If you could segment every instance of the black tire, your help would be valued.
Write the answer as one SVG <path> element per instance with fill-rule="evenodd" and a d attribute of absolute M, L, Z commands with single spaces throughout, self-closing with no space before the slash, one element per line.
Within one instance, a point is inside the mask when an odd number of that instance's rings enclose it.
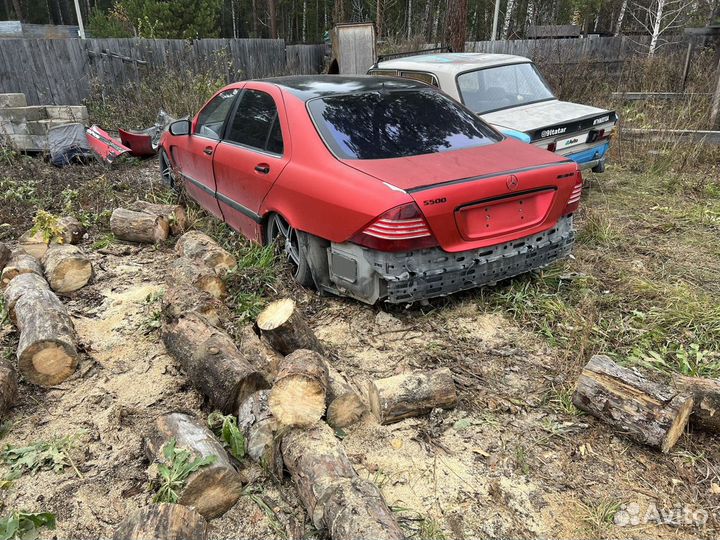
<path fill-rule="evenodd" d="M 169 187 L 173 189 L 177 190 L 178 188 L 172 168 L 172 166 L 169 157 L 164 149 L 165 148 L 161 148 L 159 154 L 159 161 L 161 177 L 164 183 Z"/>
<path fill-rule="evenodd" d="M 296 231 L 280 214 L 271 214 L 268 219 L 265 229 L 266 242 L 269 244 L 277 243 L 285 255 L 290 266 L 294 280 L 301 285 L 305 287 L 311 287 L 314 283 L 309 265 L 307 259 L 307 251 L 300 239 L 301 232 Z"/>
<path fill-rule="evenodd" d="M 605 163 L 606 162 L 602 161 L 599 163 L 590 170 L 595 173 L 604 173 L 605 171 Z"/>

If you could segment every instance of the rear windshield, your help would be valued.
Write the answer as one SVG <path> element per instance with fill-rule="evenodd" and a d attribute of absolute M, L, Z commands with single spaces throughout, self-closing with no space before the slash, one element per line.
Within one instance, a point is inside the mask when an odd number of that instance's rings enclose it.
<path fill-rule="evenodd" d="M 418 89 L 339 95 L 311 100 L 308 104 L 309 111 L 323 139 L 335 155 L 343 159 L 379 159 L 405 157 L 482 146 L 499 141 L 498 135 L 476 117 L 442 94 L 435 91 Z"/>
<path fill-rule="evenodd" d="M 533 64 L 529 63 L 523 63 L 482 69 L 461 74 L 457 79 L 459 91 L 464 104 L 474 112 L 481 114 L 500 109 L 524 105 L 555 98 L 553 94 Z"/>

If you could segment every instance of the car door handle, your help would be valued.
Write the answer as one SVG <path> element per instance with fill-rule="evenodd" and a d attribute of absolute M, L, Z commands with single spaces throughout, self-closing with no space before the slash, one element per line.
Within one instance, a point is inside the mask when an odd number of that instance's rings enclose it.
<path fill-rule="evenodd" d="M 213 148 L 210 146 L 208 146 L 204 148 L 203 152 L 207 155 L 212 155 L 213 153 Z"/>
<path fill-rule="evenodd" d="M 256 171 L 262 174 L 267 174 L 270 172 L 270 168 L 268 164 L 262 163 L 255 166 L 255 171 Z"/>

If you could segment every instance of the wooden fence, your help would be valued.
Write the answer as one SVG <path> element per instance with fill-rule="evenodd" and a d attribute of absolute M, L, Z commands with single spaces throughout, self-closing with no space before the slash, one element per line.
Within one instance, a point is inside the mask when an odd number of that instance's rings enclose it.
<path fill-rule="evenodd" d="M 326 47 L 322 45 L 296 45 L 286 46 L 284 40 L 254 39 L 203 39 L 190 42 L 182 40 L 151 40 L 135 38 L 131 39 L 0 39 L 0 92 L 25 92 L 29 104 L 79 104 L 90 95 L 91 85 L 96 83 L 111 87 L 141 82 L 145 77 L 152 77 L 160 69 L 172 69 L 191 77 L 193 73 L 209 72 L 227 82 L 289 74 L 304 74 L 319 73 L 323 67 Z"/>

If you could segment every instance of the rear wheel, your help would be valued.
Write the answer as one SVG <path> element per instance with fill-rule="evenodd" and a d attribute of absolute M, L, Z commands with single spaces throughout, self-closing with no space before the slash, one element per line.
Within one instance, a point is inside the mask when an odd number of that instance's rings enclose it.
<path fill-rule="evenodd" d="M 176 183 L 170 160 L 165 150 L 161 149 L 159 153 L 159 159 L 161 175 L 163 182 L 171 188 L 177 189 Z"/>
<path fill-rule="evenodd" d="M 595 173 L 601 173 L 605 172 L 605 163 L 606 162 L 602 161 L 601 162 L 594 166 L 591 170 Z"/>
<path fill-rule="evenodd" d="M 266 241 L 270 244 L 275 243 L 280 247 L 290 266 L 294 279 L 300 284 L 307 287 L 313 284 L 311 272 L 307 260 L 307 255 L 305 247 L 299 242 L 299 233 L 283 217 L 278 214 L 273 214 L 269 217 L 266 229 Z"/>

